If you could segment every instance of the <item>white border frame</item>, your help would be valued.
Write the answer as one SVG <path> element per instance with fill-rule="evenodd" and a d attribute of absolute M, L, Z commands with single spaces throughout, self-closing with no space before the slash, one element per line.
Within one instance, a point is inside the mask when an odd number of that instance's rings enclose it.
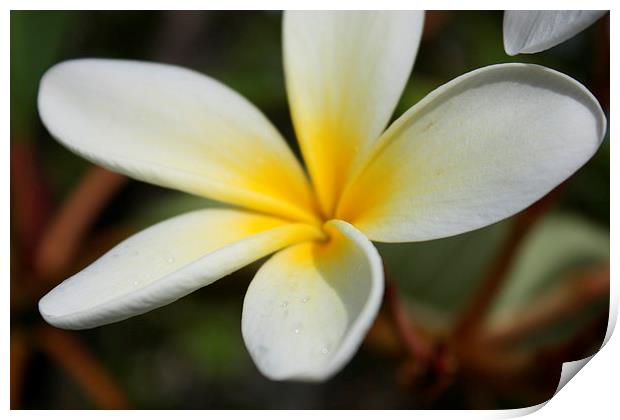
<path fill-rule="evenodd" d="M 440 1 L 383 0 L 379 1 L 358 0 L 354 1 L 338 0 L 230 0 L 224 1 L 176 0 L 172 1 L 164 0 L 139 1 L 135 0 L 91 0 L 87 2 L 75 0 L 62 0 L 54 1 L 36 0 L 26 1 L 6 0 L 2 2 L 3 10 L 0 20 L 0 42 L 5 62 L 1 69 L 4 87 L 3 92 L 10 92 L 10 10 L 31 9 L 136 10 L 148 5 L 148 10 L 184 9 L 189 10 L 271 10 L 287 9 L 408 9 L 412 8 L 453 10 L 474 9 L 490 10 L 505 9 L 555 9 L 559 6 L 564 9 L 611 9 L 610 23 L 611 51 L 611 74 L 618 74 L 612 69 L 617 69 L 617 53 L 614 42 L 614 29 L 618 20 L 611 1 L 564 1 L 560 2 L 523 0 L 519 1 Z M 618 302 L 620 295 L 617 264 L 612 258 L 611 271 L 611 288 L 610 321 L 604 346 L 578 374 L 577 379 L 569 381 L 564 388 L 546 404 L 518 410 L 476 411 L 387 411 L 381 414 L 409 420 L 412 415 L 428 418 L 500 418 L 520 416 L 534 412 L 534 418 L 551 419 L 559 417 L 570 419 L 593 415 L 595 419 L 610 418 L 612 413 L 618 413 L 617 383 L 620 372 L 620 340 L 612 335 L 618 317 Z M 1 104 L 2 110 L 3 147 L 2 184 L 5 205 L 1 207 L 4 236 L 0 264 L 4 272 L 2 290 L 4 304 L 2 332 L 4 363 L 9 365 L 10 307 L 10 245 L 9 241 L 10 223 L 9 197 L 10 181 L 10 96 L 6 94 Z M 248 414 L 257 419 L 289 418 L 293 416 L 300 419 L 315 417 L 318 413 L 311 411 L 254 411 L 250 412 L 214 411 L 216 417 L 226 419 Z M 110 415 L 125 418 L 137 415 L 132 411 L 88 411 L 51 411 L 44 414 L 54 419 L 62 417 L 80 419 L 87 415 L 94 420 Z M 618 157 L 618 147 L 611 146 L 611 188 L 613 192 L 619 181 L 620 163 Z M 618 247 L 619 222 L 617 216 L 610 219 L 611 255 L 620 255 Z M 372 419 L 378 414 L 371 411 L 336 411 L 320 413 L 325 418 L 353 415 Z M 7 368 L 0 384 L 0 393 L 4 407 L 8 410 L 10 382 Z M 11 411 L 11 416 L 28 418 L 43 414 L 36 411 Z M 173 414 L 195 418 L 212 415 L 199 411 L 184 411 Z M 611 215 L 618 214 L 620 210 L 617 194 L 611 194 Z M 617 87 L 612 77 L 610 81 L 610 110 L 617 95 Z M 170 413 L 163 411 L 149 411 L 148 416 L 157 419 L 168 419 Z M 608 127 L 615 127 L 610 114 Z"/>

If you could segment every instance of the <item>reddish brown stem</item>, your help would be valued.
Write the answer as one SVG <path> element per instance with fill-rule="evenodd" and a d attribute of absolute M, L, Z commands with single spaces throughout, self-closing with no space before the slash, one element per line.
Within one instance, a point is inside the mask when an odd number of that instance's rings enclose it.
<path fill-rule="evenodd" d="M 10 338 L 10 409 L 18 409 L 20 405 L 26 367 L 28 362 L 30 351 L 26 336 L 20 331 L 12 331 Z"/>
<path fill-rule="evenodd" d="M 551 206 L 559 196 L 566 183 L 559 186 L 543 198 L 517 216 L 511 234 L 501 249 L 496 259 L 487 273 L 481 287 L 471 303 L 463 314 L 454 332 L 456 338 L 465 341 L 473 334 L 480 330 L 480 325 L 490 305 L 503 284 L 520 244 L 530 229 Z"/>
<path fill-rule="evenodd" d="M 12 225 L 15 226 L 19 248 L 19 254 L 25 263 L 29 264 L 33 257 L 33 253 L 52 211 L 51 196 L 48 186 L 37 162 L 36 151 L 33 145 L 27 142 L 22 142 L 11 145 L 10 161 L 10 172 L 12 219 Z"/>
<path fill-rule="evenodd" d="M 547 327 L 585 308 L 592 303 L 609 295 L 609 283 L 610 277 L 609 265 L 595 270 L 586 272 L 571 280 L 567 286 L 559 290 L 554 290 L 542 297 L 532 304 L 526 313 L 522 314 L 515 322 L 500 329 L 488 332 L 484 338 L 485 342 L 492 345 L 507 346 L 519 341 L 537 331 Z"/>
<path fill-rule="evenodd" d="M 129 403 L 118 386 L 88 351 L 72 333 L 45 326 L 37 331 L 38 343 L 42 350 L 68 374 L 86 393 L 98 407 L 105 409 L 124 409 L 129 407 Z"/>
<path fill-rule="evenodd" d="M 99 167 L 92 167 L 86 173 L 70 196 L 65 202 L 43 235 L 36 257 L 35 264 L 36 272 L 43 278 L 49 279 L 57 277 L 72 259 L 77 251 L 83 237 L 107 203 L 124 184 L 126 180 L 124 176 L 111 172 Z"/>
<path fill-rule="evenodd" d="M 401 301 L 398 296 L 398 292 L 394 283 L 386 279 L 386 286 L 384 298 L 391 316 L 397 334 L 406 350 L 417 363 L 426 366 L 430 364 L 432 356 L 432 345 L 425 339 L 423 335 L 411 322 Z"/>

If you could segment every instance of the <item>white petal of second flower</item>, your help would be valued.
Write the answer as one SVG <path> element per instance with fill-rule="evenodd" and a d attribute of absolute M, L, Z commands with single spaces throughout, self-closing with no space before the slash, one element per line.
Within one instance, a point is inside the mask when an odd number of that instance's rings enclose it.
<path fill-rule="evenodd" d="M 289 379 L 313 381 L 325 380 L 337 372 L 354 355 L 376 315 L 381 303 L 383 291 L 383 271 L 380 257 L 373 245 L 355 228 L 343 221 L 330 221 L 325 228 L 332 236 L 328 243 L 307 243 L 288 248 L 275 255 L 258 271 L 247 292 L 243 307 L 242 328 L 243 336 L 249 351 L 260 371 L 269 378 L 279 380 Z"/>
<path fill-rule="evenodd" d="M 521 53 L 537 53 L 555 46 L 574 36 L 592 24 L 607 12 L 599 10 L 513 10 L 505 12 L 503 25 L 504 47 L 507 55 L 515 55 Z"/>
<path fill-rule="evenodd" d="M 303 224 L 292 224 L 279 219 L 236 210 L 220 209 L 209 209 L 189 213 L 164 221 L 133 236 L 118 245 L 88 267 L 60 284 L 39 301 L 39 310 L 46 321 L 54 326 L 70 329 L 89 328 L 125 319 L 148 311 L 172 302 L 256 260 L 288 245 L 322 236 L 317 228 Z"/>

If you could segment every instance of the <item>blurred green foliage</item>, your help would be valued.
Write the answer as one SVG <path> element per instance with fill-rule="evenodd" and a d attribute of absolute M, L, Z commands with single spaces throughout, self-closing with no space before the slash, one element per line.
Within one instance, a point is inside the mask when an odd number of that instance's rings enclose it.
<path fill-rule="evenodd" d="M 515 265 L 508 277 L 502 290 L 496 299 L 489 314 L 490 322 L 495 323 L 518 315 L 522 311 L 526 311 L 528 305 L 534 298 L 561 286 L 560 282 L 579 270 L 589 268 L 608 261 L 610 257 L 608 232 L 593 224 L 573 215 L 559 214 L 552 214 L 540 223 L 529 233 L 516 258 Z"/>
<path fill-rule="evenodd" d="M 488 267 L 510 229 L 510 220 L 468 233 L 448 238 L 424 242 L 397 244 L 379 244 L 378 247 L 391 276 L 403 292 L 413 313 L 430 328 L 442 332 L 447 331 L 453 324 L 479 286 Z"/>
<path fill-rule="evenodd" d="M 72 14 L 64 12 L 12 11 L 11 16 L 10 36 L 11 40 L 10 67 L 10 76 L 11 92 L 10 96 L 11 110 L 11 135 L 12 141 L 27 139 L 37 127 L 36 100 L 39 80 L 47 69 L 56 62 L 61 52 L 65 39 L 64 35 L 71 22 Z"/>
<path fill-rule="evenodd" d="M 538 299 L 562 293 L 564 288 L 583 271 L 598 267 L 610 261 L 610 242 L 609 233 L 604 229 L 575 215 L 555 213 L 548 216 L 535 226 L 521 245 L 511 270 L 503 286 L 490 309 L 487 321 L 491 326 L 504 325 L 530 311 L 532 306 Z M 596 302 L 574 312 L 568 317 L 549 328 L 542 329 L 524 344 L 531 349 L 569 339 L 577 330 L 585 325 L 605 306 L 606 302 Z"/>

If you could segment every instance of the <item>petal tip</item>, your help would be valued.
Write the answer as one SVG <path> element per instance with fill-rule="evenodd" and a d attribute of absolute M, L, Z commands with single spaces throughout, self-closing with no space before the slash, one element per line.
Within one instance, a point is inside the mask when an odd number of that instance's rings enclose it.
<path fill-rule="evenodd" d="M 40 299 L 38 303 L 38 309 L 41 316 L 48 324 L 58 328 L 66 328 L 60 317 L 55 312 L 53 309 L 54 305 L 53 300 L 53 296 L 49 296 L 53 293 L 53 290 Z"/>
<path fill-rule="evenodd" d="M 505 39 L 504 40 L 504 50 L 507 55 L 512 57 L 513 56 L 519 55 L 521 52 L 520 50 L 512 45 Z"/>

